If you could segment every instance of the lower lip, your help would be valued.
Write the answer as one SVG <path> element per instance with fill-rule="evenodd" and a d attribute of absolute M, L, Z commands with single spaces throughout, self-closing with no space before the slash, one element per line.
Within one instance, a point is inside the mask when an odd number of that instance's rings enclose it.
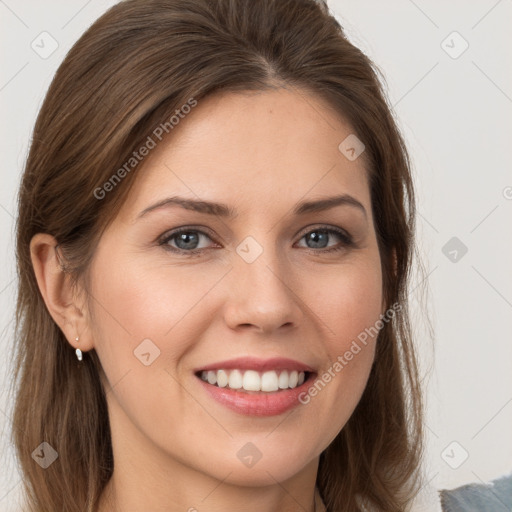
<path fill-rule="evenodd" d="M 221 404 L 234 411 L 241 414 L 251 416 L 273 416 L 282 414 L 287 411 L 300 404 L 299 395 L 307 389 L 315 374 L 309 374 L 308 379 L 301 385 L 293 389 L 283 390 L 275 392 L 261 392 L 251 394 L 228 388 L 223 388 L 210 384 L 196 376 L 207 393 L 213 398 Z"/>

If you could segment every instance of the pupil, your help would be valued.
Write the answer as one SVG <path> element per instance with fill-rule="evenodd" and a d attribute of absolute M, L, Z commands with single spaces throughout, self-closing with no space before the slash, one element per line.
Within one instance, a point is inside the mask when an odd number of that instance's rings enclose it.
<path fill-rule="evenodd" d="M 313 246 L 313 247 L 318 248 L 319 246 L 324 247 L 325 247 L 319 239 L 323 238 L 324 242 L 326 242 L 326 235 L 328 235 L 324 232 L 315 231 L 310 233 L 310 240 L 312 240 L 314 245 Z"/>
<path fill-rule="evenodd" d="M 179 248 L 183 249 L 187 249 L 194 248 L 193 246 L 198 242 L 198 238 L 197 234 L 192 233 L 188 232 L 189 233 L 183 233 L 179 234 L 179 235 L 176 242 Z M 185 242 L 185 245 L 181 244 L 181 242 Z M 190 244 L 190 242 L 192 246 L 191 248 Z M 192 242 L 189 240 L 192 239 Z"/>

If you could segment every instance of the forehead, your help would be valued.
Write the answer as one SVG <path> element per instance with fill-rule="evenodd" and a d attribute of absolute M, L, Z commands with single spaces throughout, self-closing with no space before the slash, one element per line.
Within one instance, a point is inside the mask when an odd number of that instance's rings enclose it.
<path fill-rule="evenodd" d="M 324 101 L 302 90 L 281 88 L 258 92 L 220 93 L 203 99 L 186 115 L 182 116 L 169 134 L 159 142 L 143 162 L 123 213 L 131 217 L 146 206 L 148 202 L 168 194 L 179 194 L 194 198 L 217 200 L 228 203 L 239 202 L 243 208 L 249 204 L 255 207 L 274 201 L 296 203 L 300 198 L 338 193 L 350 193 L 369 206 L 369 195 L 366 171 L 362 157 L 350 162 L 337 148 L 352 132 L 350 125 Z"/>

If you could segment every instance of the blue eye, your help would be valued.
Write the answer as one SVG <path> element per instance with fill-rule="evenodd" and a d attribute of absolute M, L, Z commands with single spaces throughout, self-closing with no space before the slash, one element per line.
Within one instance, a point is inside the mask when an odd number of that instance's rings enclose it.
<path fill-rule="evenodd" d="M 166 249 L 176 252 L 183 252 L 189 254 L 195 254 L 200 252 L 205 247 L 199 248 L 196 246 L 200 243 L 201 236 L 211 240 L 210 236 L 199 230 L 186 228 L 175 231 L 171 233 L 160 241 L 160 245 L 164 245 Z M 176 247 L 169 245 L 172 240 L 176 246 Z"/>
<path fill-rule="evenodd" d="M 188 256 L 200 255 L 206 249 L 212 248 L 208 245 L 207 240 L 213 241 L 211 237 L 202 231 L 194 228 L 180 228 L 164 236 L 160 239 L 159 244 L 166 250 L 176 253 Z M 342 250 L 351 247 L 355 245 L 350 235 L 343 230 L 330 227 L 320 227 L 309 231 L 303 235 L 300 239 L 312 244 L 304 247 L 314 252 L 323 253 Z M 329 247 L 329 242 L 333 236 L 342 242 Z M 206 240 L 206 245 L 200 246 L 202 240 Z"/>
<path fill-rule="evenodd" d="M 302 236 L 301 240 L 305 239 L 314 245 L 306 247 L 309 249 L 324 249 L 320 252 L 328 252 L 340 250 L 354 245 L 352 238 L 346 233 L 341 230 L 332 228 L 323 227 L 308 231 L 305 235 Z M 328 241 L 331 239 L 333 234 L 341 240 L 341 244 L 336 244 L 330 248 L 326 249 Z"/>

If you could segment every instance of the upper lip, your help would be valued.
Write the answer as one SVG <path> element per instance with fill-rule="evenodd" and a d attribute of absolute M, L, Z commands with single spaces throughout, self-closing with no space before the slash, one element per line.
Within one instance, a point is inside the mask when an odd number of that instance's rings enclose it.
<path fill-rule="evenodd" d="M 252 370 L 262 372 L 274 370 L 292 370 L 308 372 L 314 372 L 313 368 L 306 364 L 292 359 L 279 357 L 267 359 L 262 359 L 251 357 L 241 357 L 233 359 L 216 362 L 196 369 L 195 372 L 224 369 L 229 369 Z"/>

